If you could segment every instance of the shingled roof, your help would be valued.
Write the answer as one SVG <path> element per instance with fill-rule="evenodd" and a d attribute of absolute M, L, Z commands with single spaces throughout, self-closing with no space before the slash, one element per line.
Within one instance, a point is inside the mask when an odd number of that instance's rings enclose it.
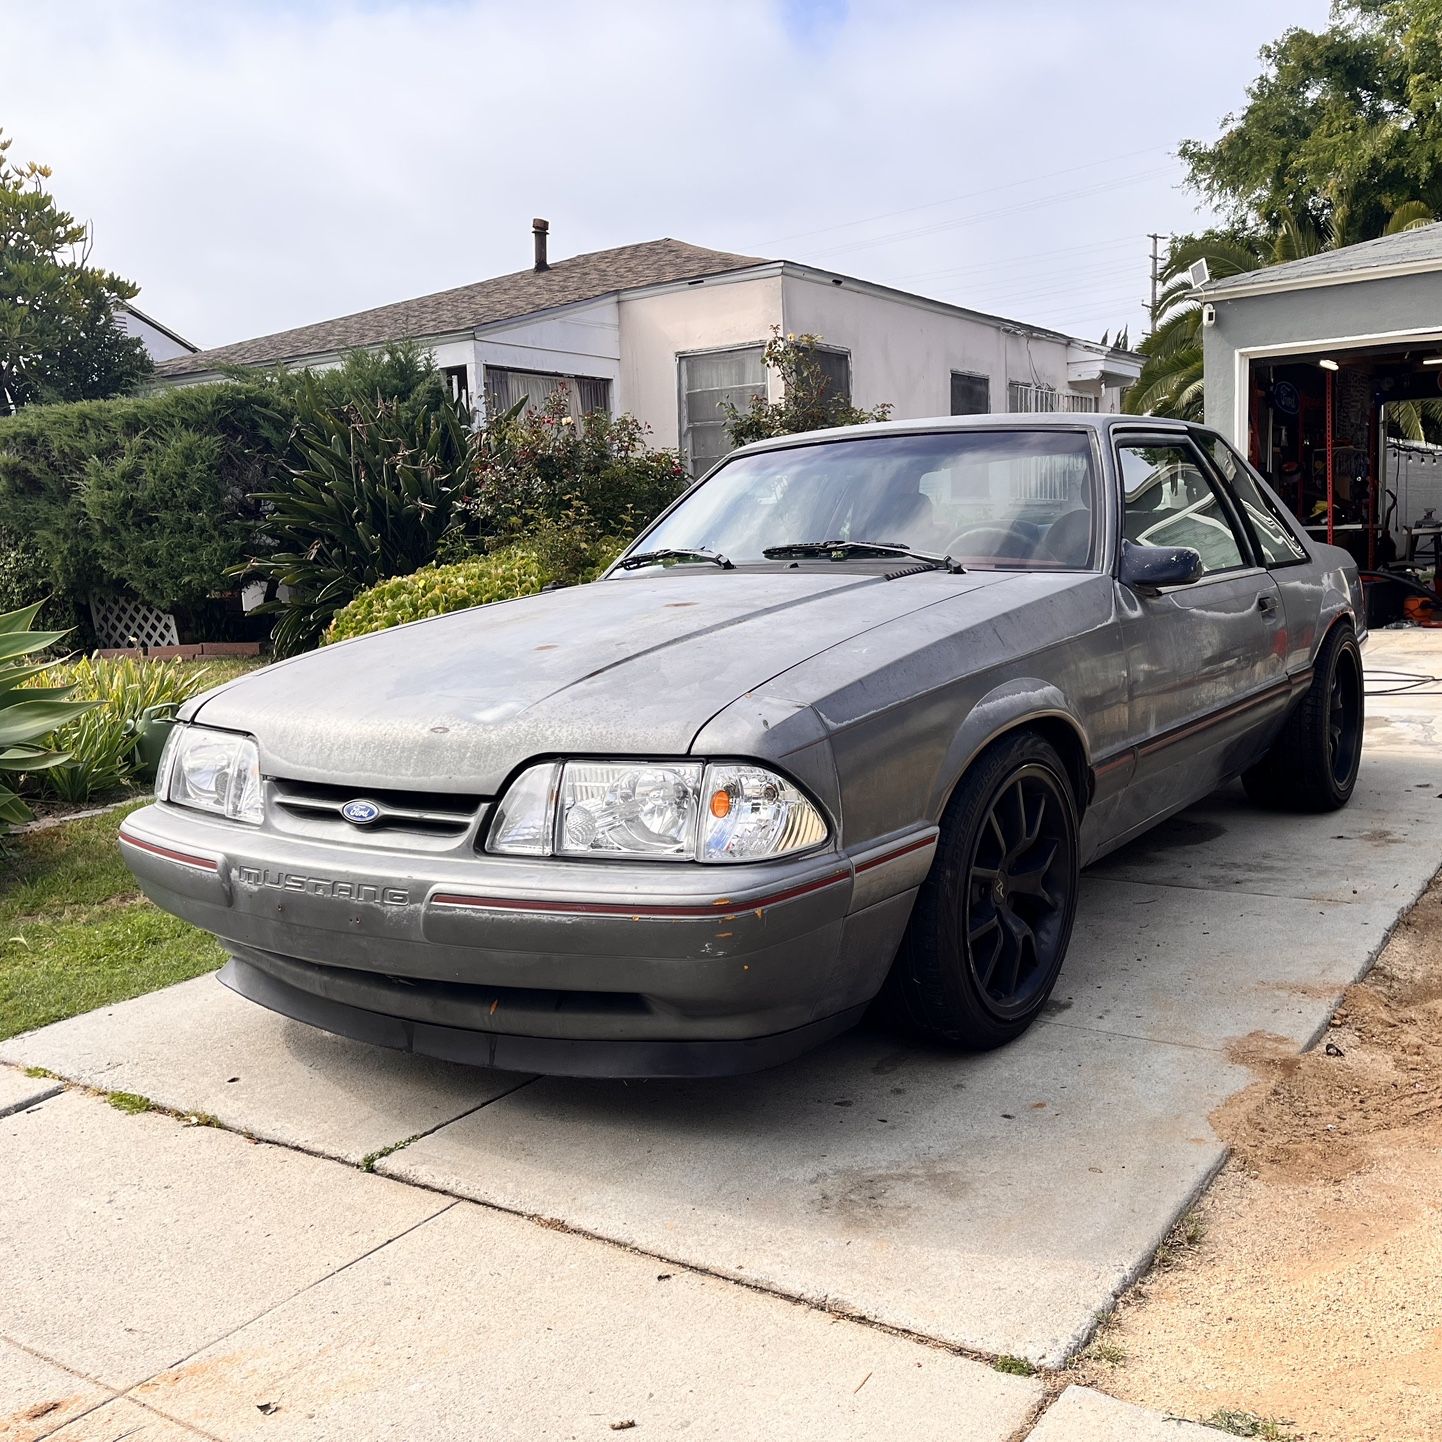
<path fill-rule="evenodd" d="M 176 358 L 156 366 L 158 376 L 171 377 L 214 371 L 224 366 L 269 364 L 318 356 L 405 339 L 420 339 L 456 332 L 634 288 L 686 280 L 769 263 L 761 258 L 707 249 L 669 238 L 583 254 L 553 262 L 545 271 L 531 269 L 301 327 Z"/>
<path fill-rule="evenodd" d="M 1198 289 L 1203 298 L 1226 299 L 1232 292 L 1265 291 L 1310 283 L 1323 284 L 1332 281 L 1351 281 L 1367 279 L 1371 273 L 1397 267 L 1442 268 L 1442 225 L 1434 223 L 1264 268 L 1213 279 Z"/>

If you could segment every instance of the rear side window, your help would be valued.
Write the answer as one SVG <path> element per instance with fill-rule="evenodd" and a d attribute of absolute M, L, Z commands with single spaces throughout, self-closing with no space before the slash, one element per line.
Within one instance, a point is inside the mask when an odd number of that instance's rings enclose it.
<path fill-rule="evenodd" d="M 1218 437 L 1212 437 L 1205 443 L 1219 470 L 1231 487 L 1266 565 L 1283 565 L 1307 559 L 1307 553 L 1281 515 L 1277 507 L 1256 483 L 1249 470 L 1227 444 Z"/>
<path fill-rule="evenodd" d="M 1237 569 L 1247 564 L 1230 516 L 1219 492 L 1200 466 L 1200 457 L 1186 444 L 1159 445 L 1121 444 L 1117 451 L 1123 489 L 1125 538 L 1140 545 L 1190 547 L 1200 554 L 1206 574 Z"/>

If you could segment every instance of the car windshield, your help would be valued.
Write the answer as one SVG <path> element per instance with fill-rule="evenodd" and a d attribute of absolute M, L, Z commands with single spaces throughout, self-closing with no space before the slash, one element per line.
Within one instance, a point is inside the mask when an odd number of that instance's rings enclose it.
<path fill-rule="evenodd" d="M 1037 428 L 884 435 L 800 445 L 742 456 L 724 464 L 635 545 L 636 552 L 671 551 L 671 562 L 685 561 L 679 552 L 715 552 L 736 565 L 765 562 L 767 549 L 820 541 L 884 543 L 951 559 L 967 567 L 1005 569 L 1085 569 L 1091 562 L 1096 481 L 1090 438 L 1086 431 Z M 868 560 L 857 550 L 836 553 L 849 561 Z M 771 564 L 798 564 L 792 557 Z"/>

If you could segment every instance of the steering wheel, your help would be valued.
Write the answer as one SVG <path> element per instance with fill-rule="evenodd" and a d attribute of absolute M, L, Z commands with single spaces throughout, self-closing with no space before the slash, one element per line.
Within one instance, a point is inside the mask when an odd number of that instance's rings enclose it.
<path fill-rule="evenodd" d="M 1011 559 L 1029 559 L 1035 551 L 1039 537 L 1034 528 L 1024 523 L 1014 521 L 1006 525 L 986 524 L 969 527 L 955 534 L 946 544 L 942 553 L 948 555 L 972 555 Z"/>

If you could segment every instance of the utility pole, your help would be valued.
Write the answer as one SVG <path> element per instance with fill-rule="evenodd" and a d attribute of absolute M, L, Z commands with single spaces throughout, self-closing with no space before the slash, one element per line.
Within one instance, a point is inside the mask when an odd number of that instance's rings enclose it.
<path fill-rule="evenodd" d="M 1151 242 L 1150 265 L 1150 296 L 1149 315 L 1150 329 L 1154 331 L 1156 327 L 1158 298 L 1159 274 L 1159 241 L 1165 237 L 1159 233 L 1148 233 Z"/>

